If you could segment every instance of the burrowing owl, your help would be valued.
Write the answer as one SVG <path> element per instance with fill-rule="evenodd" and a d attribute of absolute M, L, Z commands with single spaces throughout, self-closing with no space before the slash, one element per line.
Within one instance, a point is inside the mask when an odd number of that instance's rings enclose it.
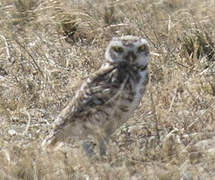
<path fill-rule="evenodd" d="M 105 54 L 105 61 L 101 68 L 85 81 L 77 92 L 73 99 L 59 115 L 54 123 L 54 130 L 47 138 L 43 144 L 53 145 L 69 136 L 73 138 L 82 140 L 85 151 L 89 154 L 92 152 L 89 145 L 86 142 L 87 137 L 90 136 L 96 137 L 98 143 L 100 148 L 100 154 L 105 153 L 105 142 L 107 142 L 111 134 L 124 123 L 126 122 L 140 103 L 142 97 L 147 83 L 148 83 L 148 75 L 147 68 L 149 57 L 149 46 L 146 40 L 135 36 L 124 36 L 120 37 L 116 37 L 112 39 L 107 48 Z"/>

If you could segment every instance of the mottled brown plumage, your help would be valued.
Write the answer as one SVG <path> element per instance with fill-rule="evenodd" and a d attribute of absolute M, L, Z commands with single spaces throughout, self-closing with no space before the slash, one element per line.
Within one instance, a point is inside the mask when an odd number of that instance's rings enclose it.
<path fill-rule="evenodd" d="M 124 36 L 126 37 L 114 38 L 110 43 L 106 52 L 106 61 L 99 70 L 89 77 L 82 85 L 71 102 L 62 110 L 54 124 L 54 130 L 45 140 L 44 144 L 53 145 L 60 141 L 64 141 L 69 136 L 75 139 L 79 139 L 83 141 L 86 141 L 89 135 L 95 137 L 100 145 L 100 150 L 105 152 L 104 144 L 113 132 L 129 119 L 135 109 L 139 104 L 145 89 L 145 87 L 148 81 L 148 76 L 147 69 L 149 54 L 149 48 L 147 43 L 144 39 L 132 36 Z M 89 151 L 88 147 L 84 146 L 86 151 Z"/>

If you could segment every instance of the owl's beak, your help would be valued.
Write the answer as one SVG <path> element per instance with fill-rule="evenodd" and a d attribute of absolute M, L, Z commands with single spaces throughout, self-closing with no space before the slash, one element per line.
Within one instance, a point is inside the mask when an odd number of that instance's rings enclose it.
<path fill-rule="evenodd" d="M 125 58 L 127 62 L 131 65 L 135 62 L 136 56 L 133 51 L 132 51 L 128 52 L 128 53 Z"/>

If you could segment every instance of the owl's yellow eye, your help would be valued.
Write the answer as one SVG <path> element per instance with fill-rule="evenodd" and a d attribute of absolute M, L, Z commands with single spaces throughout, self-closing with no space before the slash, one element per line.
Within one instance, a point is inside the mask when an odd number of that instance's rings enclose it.
<path fill-rule="evenodd" d="M 118 46 L 116 46 L 112 47 L 113 50 L 118 53 L 122 53 L 123 52 L 123 48 Z"/>
<path fill-rule="evenodd" d="M 142 45 L 138 47 L 138 52 L 144 52 L 145 51 L 147 47 L 144 45 Z"/>

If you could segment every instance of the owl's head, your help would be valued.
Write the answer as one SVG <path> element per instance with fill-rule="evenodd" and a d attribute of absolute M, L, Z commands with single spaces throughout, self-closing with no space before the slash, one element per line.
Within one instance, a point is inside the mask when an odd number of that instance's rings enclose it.
<path fill-rule="evenodd" d="M 145 66 L 148 64 L 149 56 L 149 46 L 146 40 L 142 38 L 134 36 L 123 36 L 121 37 L 114 37 L 110 42 L 106 50 L 105 55 L 106 60 L 112 63 L 116 64 L 123 63 L 127 63 L 131 65 L 140 66 Z"/>

